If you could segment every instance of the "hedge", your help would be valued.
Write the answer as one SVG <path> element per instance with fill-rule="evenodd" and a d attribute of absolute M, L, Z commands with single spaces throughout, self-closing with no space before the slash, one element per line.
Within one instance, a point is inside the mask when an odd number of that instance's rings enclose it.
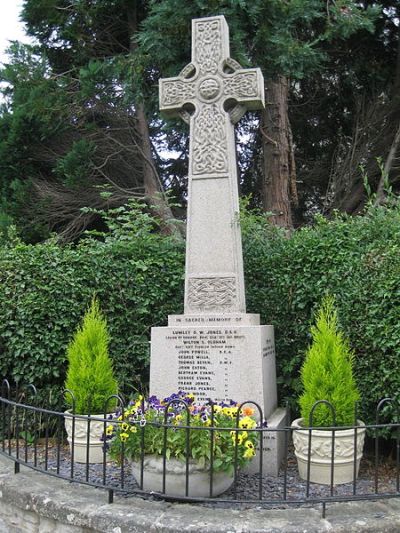
<path fill-rule="evenodd" d="M 0 376 L 8 376 L 21 383 L 34 383 L 38 389 L 51 385 L 62 386 L 66 371 L 66 348 L 92 299 L 93 295 L 97 295 L 103 313 L 107 318 L 111 340 L 110 351 L 121 386 L 123 390 L 140 389 L 148 379 L 149 351 L 149 327 L 164 324 L 168 313 L 182 312 L 183 295 L 183 244 L 154 232 L 153 224 L 144 217 L 144 222 L 139 218 L 136 227 L 131 225 L 129 239 L 124 231 L 105 240 L 89 237 L 77 245 L 59 246 L 54 242 L 32 245 L 19 244 L 0 248 Z"/>
<path fill-rule="evenodd" d="M 148 379 L 150 326 L 166 324 L 168 314 L 181 313 L 183 300 L 184 244 L 156 232 L 152 220 L 143 215 L 135 221 L 123 219 L 122 226 L 115 225 L 107 238 L 88 237 L 79 244 L 62 247 L 53 242 L 30 246 L 21 243 L 0 247 L 0 375 L 6 375 L 22 382 L 34 382 L 37 386 L 62 385 L 65 374 L 65 349 L 94 293 L 96 293 L 108 322 L 112 340 L 110 350 L 120 382 L 125 389 L 144 388 Z M 377 208 L 360 217 L 340 217 L 330 221 L 319 217 L 314 226 L 297 230 L 289 238 L 285 233 L 270 227 L 263 217 L 249 213 L 243 216 L 243 238 L 248 312 L 260 312 L 262 323 L 275 325 L 278 382 L 281 402 L 289 401 L 293 406 L 300 390 L 299 372 L 310 337 L 309 333 L 314 311 L 327 292 L 335 296 L 341 324 L 356 354 L 356 377 L 364 399 L 364 415 L 372 419 L 374 403 L 384 396 L 400 396 L 400 209 Z"/>
<path fill-rule="evenodd" d="M 353 217 L 342 216 L 330 221 L 318 216 L 315 226 L 296 230 L 290 238 L 285 238 L 282 234 L 272 233 L 267 237 L 262 237 L 262 229 L 257 218 L 245 226 L 244 251 L 249 312 L 261 312 L 262 322 L 275 325 L 278 376 L 281 399 L 286 399 L 293 405 L 300 391 L 299 373 L 310 338 L 310 327 L 313 320 L 313 314 L 325 294 L 335 295 L 341 327 L 348 337 L 356 355 L 355 368 L 357 381 L 362 394 L 362 410 L 371 422 L 374 418 L 374 409 L 378 401 L 384 397 L 400 398 L 400 209 L 375 208 L 369 211 L 365 216 Z"/>

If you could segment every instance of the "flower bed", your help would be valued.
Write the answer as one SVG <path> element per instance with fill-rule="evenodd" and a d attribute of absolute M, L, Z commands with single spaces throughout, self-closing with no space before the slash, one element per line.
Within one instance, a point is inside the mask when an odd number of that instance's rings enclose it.
<path fill-rule="evenodd" d="M 199 464 L 205 466 L 211 463 L 215 472 L 223 471 L 233 473 L 234 465 L 242 467 L 249 463 L 254 456 L 259 439 L 258 425 L 254 416 L 254 408 L 245 405 L 241 406 L 235 401 L 199 405 L 195 403 L 195 397 L 191 394 L 181 391 L 161 401 L 153 395 L 146 401 L 141 395 L 132 400 L 124 410 L 116 413 L 115 418 L 118 422 L 107 426 L 105 439 L 109 449 L 110 456 L 120 462 L 123 457 L 136 461 L 140 460 L 144 455 L 154 455 L 182 461 L 193 460 Z M 203 430 L 210 427 L 210 431 Z"/>

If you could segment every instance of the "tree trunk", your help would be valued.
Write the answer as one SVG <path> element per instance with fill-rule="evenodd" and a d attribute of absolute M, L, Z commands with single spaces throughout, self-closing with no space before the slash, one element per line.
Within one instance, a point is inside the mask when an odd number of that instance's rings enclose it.
<path fill-rule="evenodd" d="M 148 124 L 143 102 L 139 102 L 135 105 L 138 124 L 138 131 L 140 135 L 141 148 L 143 159 L 143 184 L 147 200 L 163 224 L 162 231 L 167 234 L 174 234 L 179 237 L 182 237 L 181 226 L 175 223 L 175 219 L 163 190 L 162 184 L 156 168 L 154 164 Z M 134 39 L 138 26 L 136 6 L 134 2 L 128 9 L 128 21 L 131 39 L 130 40 L 130 53 L 135 53 L 137 45 Z"/>
<path fill-rule="evenodd" d="M 292 205 L 296 206 L 298 201 L 297 195 L 296 176 L 292 135 L 288 114 L 288 81 L 286 77 L 278 76 L 277 79 L 266 81 L 266 108 L 262 114 L 261 128 L 264 160 L 264 177 L 262 194 L 264 211 L 272 213 L 271 220 L 273 224 L 290 229 L 293 227 L 292 210 Z"/>
<path fill-rule="evenodd" d="M 379 181 L 377 189 L 375 205 L 383 204 L 387 195 L 384 189 L 386 179 L 389 185 L 390 172 L 399 158 L 397 155 L 399 153 L 400 143 L 400 81 L 400 29 L 399 27 L 398 38 L 396 66 L 394 80 L 394 84 L 391 92 L 393 104 L 393 111 L 389 117 L 391 122 L 397 124 L 397 128 L 394 134 L 393 140 L 390 147 L 389 152 L 386 158 L 383 171 Z M 400 14 L 400 7 L 398 10 L 398 14 Z"/>

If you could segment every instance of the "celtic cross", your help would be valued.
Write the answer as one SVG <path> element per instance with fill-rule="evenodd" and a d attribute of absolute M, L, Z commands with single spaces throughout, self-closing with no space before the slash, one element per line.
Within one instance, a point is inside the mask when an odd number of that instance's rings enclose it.
<path fill-rule="evenodd" d="M 189 176 L 185 287 L 185 314 L 223 313 L 246 312 L 241 238 L 239 222 L 238 185 L 234 125 L 247 110 L 261 108 L 264 104 L 264 89 L 262 72 L 256 68 L 244 69 L 235 61 L 229 57 L 229 28 L 223 16 L 192 20 L 192 62 L 184 68 L 178 76 L 160 80 L 160 110 L 167 116 L 180 116 L 190 124 Z"/>

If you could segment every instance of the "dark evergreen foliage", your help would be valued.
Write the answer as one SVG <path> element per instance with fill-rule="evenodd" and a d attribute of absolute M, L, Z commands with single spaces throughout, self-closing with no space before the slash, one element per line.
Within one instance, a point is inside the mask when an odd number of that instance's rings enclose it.
<path fill-rule="evenodd" d="M 28 33 L 38 39 L 34 47 L 15 44 L 11 49 L 10 60 L 0 74 L 6 98 L 0 112 L 0 225 L 6 225 L 13 218 L 27 242 L 35 242 L 47 237 L 50 229 L 64 235 L 65 240 L 76 238 L 85 227 L 98 223 L 97 219 L 79 212 L 83 206 L 102 207 L 119 205 L 131 197 L 143 194 L 143 162 L 135 115 L 138 104 L 145 104 L 153 147 L 154 167 L 166 188 L 185 203 L 188 146 L 187 133 L 182 124 L 162 122 L 158 114 L 157 83 L 159 76 L 175 75 L 190 59 L 190 21 L 192 17 L 224 14 L 231 28 L 231 55 L 245 66 L 250 64 L 262 67 L 266 80 L 278 74 L 291 78 L 289 115 L 293 130 L 299 180 L 300 206 L 296 217 L 301 223 L 314 209 L 330 209 L 334 204 L 347 209 L 341 180 L 347 175 L 340 165 L 351 150 L 351 138 L 360 119 L 360 104 L 364 110 L 379 97 L 390 100 L 396 76 L 396 64 L 399 6 L 393 1 L 359 3 L 348 0 L 324 3 L 316 0 L 292 0 L 288 2 L 227 0 L 182 2 L 177 0 L 150 1 L 106 0 L 97 1 L 25 0 L 22 14 Z M 262 179 L 261 148 L 262 140 L 255 117 L 250 115 L 239 124 L 240 139 L 239 160 L 243 192 L 253 192 L 253 203 L 260 204 Z M 384 133 L 389 139 L 374 147 L 368 156 L 369 172 L 373 190 L 377 182 L 375 156 L 385 157 L 393 127 Z M 366 155 L 356 158 L 349 181 L 356 180 L 357 189 L 353 196 L 364 197 L 357 165 Z M 99 198 L 97 186 L 106 184 L 114 190 L 107 203 Z M 172 161 L 163 156 L 165 148 L 175 150 L 181 155 Z M 397 115 L 392 113 L 389 117 L 394 126 Z M 340 182 L 336 188 L 331 185 L 336 176 Z M 390 176 L 396 185 L 396 174 Z"/>

